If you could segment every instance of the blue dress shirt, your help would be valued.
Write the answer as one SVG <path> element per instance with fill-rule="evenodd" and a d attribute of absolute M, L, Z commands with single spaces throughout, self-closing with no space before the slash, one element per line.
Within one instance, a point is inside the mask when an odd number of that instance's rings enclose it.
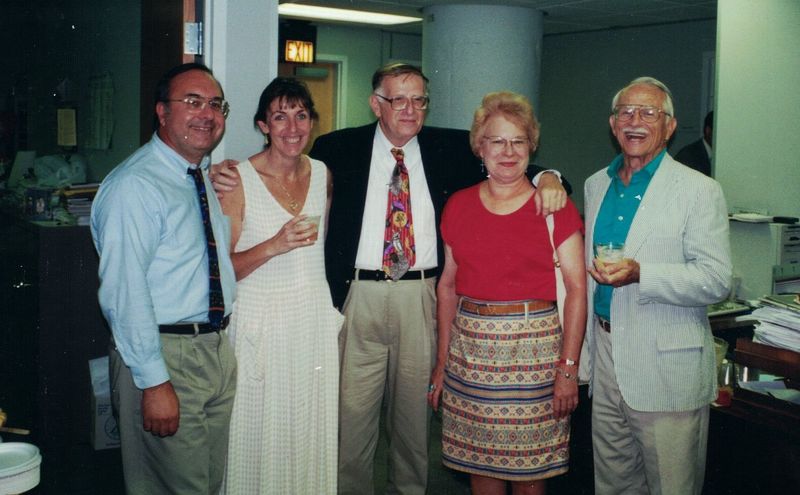
<path fill-rule="evenodd" d="M 623 154 L 618 155 L 607 168 L 607 173 L 612 180 L 599 210 L 595 224 L 593 238 L 594 244 L 599 244 L 612 242 L 617 243 L 625 242 L 633 220 L 644 195 L 651 180 L 666 153 L 665 149 L 641 169 L 632 175 L 630 182 L 627 187 L 619 177 L 618 172 L 623 165 Z M 598 284 L 594 296 L 594 310 L 597 315 L 610 321 L 610 308 L 614 288 L 610 285 Z"/>
<path fill-rule="evenodd" d="M 132 373 L 135 385 L 142 390 L 168 381 L 169 376 L 162 356 L 158 324 L 208 323 L 209 296 L 209 281 L 206 240 L 195 184 L 186 169 L 193 166 L 155 135 L 151 140 L 114 169 L 104 180 L 93 203 L 91 215 L 91 229 L 96 249 L 100 255 L 99 272 L 100 281 L 99 300 L 102 311 L 111 328 L 117 349 Z M 218 251 L 221 280 L 226 308 L 225 315 L 230 313 L 235 296 L 236 280 L 229 254 L 230 228 L 206 175 L 209 209 Z M 199 165 L 207 169 L 210 159 L 207 155 Z"/>

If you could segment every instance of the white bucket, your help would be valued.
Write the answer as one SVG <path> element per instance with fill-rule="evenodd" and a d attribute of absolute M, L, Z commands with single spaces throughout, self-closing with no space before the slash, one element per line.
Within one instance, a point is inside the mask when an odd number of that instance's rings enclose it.
<path fill-rule="evenodd" d="M 37 447 L 32 444 L 11 442 L 13 443 L 0 443 L 0 495 L 19 494 L 36 487 L 40 481 L 40 467 L 42 459 Z"/>

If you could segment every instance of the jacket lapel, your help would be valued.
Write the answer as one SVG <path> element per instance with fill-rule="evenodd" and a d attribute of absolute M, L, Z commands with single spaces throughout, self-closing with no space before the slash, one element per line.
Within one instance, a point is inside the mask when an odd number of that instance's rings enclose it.
<path fill-rule="evenodd" d="M 653 230 L 657 228 L 666 211 L 670 211 L 669 204 L 677 198 L 675 191 L 679 190 L 680 176 L 676 172 L 677 163 L 667 154 L 663 160 L 648 186 L 644 196 L 634 218 L 626 240 L 625 257 L 630 258 L 636 258 L 636 255 Z"/>

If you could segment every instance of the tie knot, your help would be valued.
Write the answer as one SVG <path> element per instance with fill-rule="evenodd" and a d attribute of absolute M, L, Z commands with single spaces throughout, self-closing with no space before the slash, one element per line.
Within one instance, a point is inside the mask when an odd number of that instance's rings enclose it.
<path fill-rule="evenodd" d="M 396 161 L 399 161 L 397 162 L 403 161 L 404 157 L 404 153 L 402 149 L 400 148 L 393 148 L 392 147 L 391 152 Z"/>

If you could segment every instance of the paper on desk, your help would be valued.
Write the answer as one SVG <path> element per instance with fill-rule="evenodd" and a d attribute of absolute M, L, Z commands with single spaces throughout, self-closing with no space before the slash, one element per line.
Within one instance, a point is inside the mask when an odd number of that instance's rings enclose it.
<path fill-rule="evenodd" d="M 791 328 L 796 330 L 800 330 L 800 313 L 787 309 L 775 307 L 759 307 L 751 313 L 751 316 L 761 321 L 765 321 Z"/>
<path fill-rule="evenodd" d="M 800 352 L 800 313 L 793 310 L 776 307 L 761 307 L 753 311 L 750 316 L 759 321 L 754 330 L 754 341 L 777 347 L 791 350 L 796 352 Z"/>
<path fill-rule="evenodd" d="M 761 322 L 755 326 L 753 341 L 775 347 L 791 350 L 795 352 L 800 352 L 800 332 L 778 325 L 767 322 Z"/>
<path fill-rule="evenodd" d="M 768 395 L 778 399 L 794 403 L 800 405 L 800 390 L 788 388 L 787 389 L 783 381 L 778 380 L 774 381 L 762 381 L 740 382 L 738 387 L 758 393 Z"/>

